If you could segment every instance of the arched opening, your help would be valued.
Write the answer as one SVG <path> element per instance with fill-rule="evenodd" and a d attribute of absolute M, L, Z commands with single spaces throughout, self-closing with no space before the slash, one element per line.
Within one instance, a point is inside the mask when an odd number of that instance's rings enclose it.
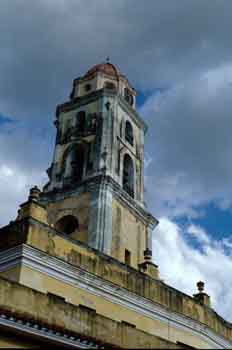
<path fill-rule="evenodd" d="M 79 223 L 77 218 L 71 215 L 67 215 L 58 220 L 56 224 L 55 223 L 55 228 L 59 231 L 64 233 L 68 235 L 72 235 L 71 234 L 79 229 Z"/>
<path fill-rule="evenodd" d="M 132 106 L 134 102 L 134 100 L 133 96 L 128 88 L 125 88 L 124 91 L 124 96 L 126 101 Z"/>
<path fill-rule="evenodd" d="M 115 84 L 109 81 L 106 81 L 104 84 L 104 88 L 112 90 L 115 90 L 116 89 Z"/>
<path fill-rule="evenodd" d="M 87 164 L 86 169 L 87 167 L 87 172 L 92 170 L 93 169 L 94 155 L 94 143 L 92 142 L 88 144 L 87 153 Z"/>
<path fill-rule="evenodd" d="M 70 149 L 65 152 L 64 159 L 65 173 L 64 177 L 67 178 L 73 178 L 71 179 L 77 182 L 82 180 L 84 171 L 85 159 L 85 147 L 81 144 L 79 145 L 75 145 Z"/>
<path fill-rule="evenodd" d="M 133 129 L 131 124 L 127 119 L 125 127 L 125 137 L 126 141 L 130 143 L 133 147 L 134 138 L 133 140 Z"/>
<path fill-rule="evenodd" d="M 77 113 L 77 121 L 76 125 L 79 132 L 84 132 L 85 130 L 86 119 L 86 115 L 84 111 L 81 111 Z"/>
<path fill-rule="evenodd" d="M 85 156 L 85 149 L 83 145 L 79 145 L 72 151 L 72 155 L 71 168 L 72 168 L 71 173 L 71 177 L 77 182 L 82 180 L 84 170 Z"/>
<path fill-rule="evenodd" d="M 124 125 L 123 118 L 120 123 L 119 130 L 120 136 L 122 139 L 123 135 L 123 123 Z"/>
<path fill-rule="evenodd" d="M 127 153 L 124 157 L 123 166 L 123 188 L 130 196 L 134 198 L 134 171 L 133 162 L 131 158 Z"/>

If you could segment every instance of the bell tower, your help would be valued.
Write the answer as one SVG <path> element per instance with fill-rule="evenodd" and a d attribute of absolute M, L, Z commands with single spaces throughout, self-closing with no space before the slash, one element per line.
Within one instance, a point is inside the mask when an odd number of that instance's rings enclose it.
<path fill-rule="evenodd" d="M 57 131 L 55 149 L 52 163 L 48 171 L 49 181 L 45 186 L 40 196 L 41 203 L 46 206 L 49 224 L 64 234 L 75 240 L 81 241 L 96 249 L 114 257 L 119 260 L 136 268 L 145 258 L 150 259 L 152 253 L 151 234 L 158 221 L 144 208 L 144 137 L 147 127 L 136 111 L 136 92 L 127 79 L 113 64 L 108 62 L 93 66 L 84 76 L 74 79 L 69 101 L 57 106 L 55 124 Z"/>

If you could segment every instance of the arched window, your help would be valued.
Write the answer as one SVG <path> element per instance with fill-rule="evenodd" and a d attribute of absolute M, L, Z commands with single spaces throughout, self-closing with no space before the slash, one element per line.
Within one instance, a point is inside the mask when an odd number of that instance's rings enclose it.
<path fill-rule="evenodd" d="M 128 141 L 133 147 L 133 141 L 134 143 L 133 136 L 133 129 L 131 123 L 128 121 L 126 121 L 125 130 L 125 137 L 126 141 Z"/>
<path fill-rule="evenodd" d="M 85 129 L 86 120 L 86 116 L 84 111 L 81 111 L 77 113 L 77 118 L 76 125 L 78 129 L 79 132 L 83 132 Z"/>
<path fill-rule="evenodd" d="M 130 196 L 134 198 L 134 171 L 133 162 L 131 158 L 127 153 L 124 157 L 123 166 L 123 188 Z"/>
<path fill-rule="evenodd" d="M 87 153 L 87 172 L 92 170 L 93 169 L 94 155 L 94 144 L 95 143 L 91 142 L 88 144 Z"/>
<path fill-rule="evenodd" d="M 124 91 L 124 96 L 126 101 L 132 106 L 134 102 L 134 100 L 133 96 L 128 88 L 125 88 Z"/>
<path fill-rule="evenodd" d="M 84 167 L 85 155 L 85 148 L 81 145 L 77 145 L 79 146 L 75 149 L 74 156 L 72 159 L 71 163 L 72 171 L 72 178 L 76 181 L 78 182 L 82 180 Z"/>
<path fill-rule="evenodd" d="M 82 180 L 84 168 L 85 158 L 85 149 L 84 147 L 81 143 L 80 145 L 72 147 L 72 148 L 67 155 L 67 156 L 65 160 L 65 177 L 71 178 L 76 182 L 78 182 Z"/>
<path fill-rule="evenodd" d="M 108 89 L 113 90 L 116 88 L 114 83 L 110 82 L 111 81 L 107 81 L 104 83 L 104 87 Z"/>
<path fill-rule="evenodd" d="M 58 220 L 56 224 L 55 223 L 55 228 L 59 231 L 60 231 L 68 235 L 72 234 L 74 232 L 79 229 L 79 223 L 77 218 L 71 215 L 67 215 Z"/>
<path fill-rule="evenodd" d="M 122 139 L 123 135 L 123 123 L 124 125 L 123 118 L 120 123 L 120 127 L 119 125 L 120 130 L 119 128 L 120 136 Z"/>

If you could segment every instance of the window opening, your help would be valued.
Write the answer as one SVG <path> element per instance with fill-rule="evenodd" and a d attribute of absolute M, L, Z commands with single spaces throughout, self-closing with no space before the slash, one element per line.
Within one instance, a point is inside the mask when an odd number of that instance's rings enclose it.
<path fill-rule="evenodd" d="M 88 148 L 87 163 L 87 171 L 89 171 L 93 169 L 93 144 L 92 142 L 88 144 Z"/>
<path fill-rule="evenodd" d="M 108 89 L 113 90 L 116 88 L 114 83 L 107 81 L 104 83 L 104 87 Z"/>
<path fill-rule="evenodd" d="M 67 215 L 58 220 L 58 221 L 55 226 L 55 227 L 57 230 L 62 232 L 68 235 L 72 234 L 75 231 L 79 229 L 79 223 L 77 218 L 71 215 Z"/>
<path fill-rule="evenodd" d="M 78 129 L 79 132 L 83 132 L 85 130 L 86 116 L 84 111 L 81 111 L 77 113 L 77 125 L 76 125 Z"/>
<path fill-rule="evenodd" d="M 134 100 L 133 96 L 128 88 L 125 88 L 124 91 L 124 96 L 126 101 L 132 106 L 134 101 Z"/>
<path fill-rule="evenodd" d="M 123 170 L 123 188 L 130 196 L 134 198 L 134 173 L 133 162 L 131 158 L 127 153 L 124 157 Z"/>
<path fill-rule="evenodd" d="M 131 254 L 129 250 L 125 249 L 125 264 L 129 266 L 131 265 Z"/>
<path fill-rule="evenodd" d="M 133 129 L 131 124 L 127 119 L 125 129 L 125 137 L 126 141 L 130 143 L 133 147 L 133 141 L 134 143 L 133 136 Z"/>
<path fill-rule="evenodd" d="M 83 146 L 81 145 L 80 144 L 77 148 L 72 151 L 72 155 L 71 168 L 72 166 L 71 177 L 77 182 L 82 180 L 84 168 L 85 156 L 85 150 Z"/>

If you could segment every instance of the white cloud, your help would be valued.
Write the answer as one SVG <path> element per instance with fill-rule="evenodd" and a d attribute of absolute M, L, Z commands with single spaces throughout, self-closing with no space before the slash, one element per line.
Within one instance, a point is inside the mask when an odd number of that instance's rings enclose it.
<path fill-rule="evenodd" d="M 203 245 L 203 250 L 200 251 L 192 247 L 187 241 L 184 229 L 180 226 L 167 218 L 163 217 L 153 234 L 153 259 L 159 266 L 161 277 L 165 282 L 190 295 L 196 293 L 196 283 L 200 280 L 205 281 L 205 291 L 211 296 L 212 306 L 219 314 L 231 322 L 232 320 L 230 309 L 232 302 L 232 296 L 231 292 L 232 278 L 231 272 L 232 268 L 232 255 L 228 253 L 225 245 L 229 242 L 220 242 L 209 238 L 208 234 L 200 227 L 189 226 L 186 230 L 195 234 L 199 234 L 199 238 Z"/>
<path fill-rule="evenodd" d="M 153 157 L 146 169 L 146 187 L 150 188 L 147 199 L 157 215 L 177 216 L 184 215 L 194 217 L 204 214 L 197 209 L 211 201 L 221 209 L 230 209 L 232 202 L 232 191 L 231 187 L 232 167 L 231 157 L 232 143 L 231 133 L 232 125 L 231 111 L 232 77 L 232 64 L 227 64 L 208 71 L 193 78 L 185 80 L 173 88 L 150 97 L 141 109 L 141 113 L 147 120 L 150 129 L 148 134 L 146 147 L 148 155 Z"/>
<path fill-rule="evenodd" d="M 210 242 L 210 240 L 205 230 L 200 227 L 193 224 L 192 224 L 187 228 L 186 232 L 193 237 L 199 241 L 200 243 L 205 244 L 209 244 Z"/>
<path fill-rule="evenodd" d="M 47 180 L 47 176 L 45 170 L 48 164 L 48 160 L 52 155 L 48 153 L 49 148 L 49 137 L 47 138 L 38 137 L 39 128 L 37 128 L 35 132 L 34 129 L 21 128 L 18 126 L 13 125 L 12 128 L 8 127 L 6 132 L 0 133 L 0 197 L 1 201 L 0 212 L 0 226 L 7 224 L 17 216 L 17 210 L 19 205 L 27 200 L 29 189 L 36 184 L 41 187 Z M 40 132 L 45 136 L 46 136 L 46 132 Z"/>
<path fill-rule="evenodd" d="M 0 167 L 0 196 L 1 200 L 0 217 L 0 227 L 9 223 L 10 220 L 14 220 L 16 218 L 18 209 L 20 204 L 26 201 L 29 193 L 29 189 L 36 184 L 41 186 L 45 178 L 45 174 L 41 172 L 23 172 L 18 168 L 11 168 L 7 165 L 3 164 Z"/>
<path fill-rule="evenodd" d="M 7 166 L 3 164 L 0 168 L 0 178 L 3 182 L 6 178 L 11 177 L 15 174 L 14 173 L 12 169 L 11 169 Z"/>

